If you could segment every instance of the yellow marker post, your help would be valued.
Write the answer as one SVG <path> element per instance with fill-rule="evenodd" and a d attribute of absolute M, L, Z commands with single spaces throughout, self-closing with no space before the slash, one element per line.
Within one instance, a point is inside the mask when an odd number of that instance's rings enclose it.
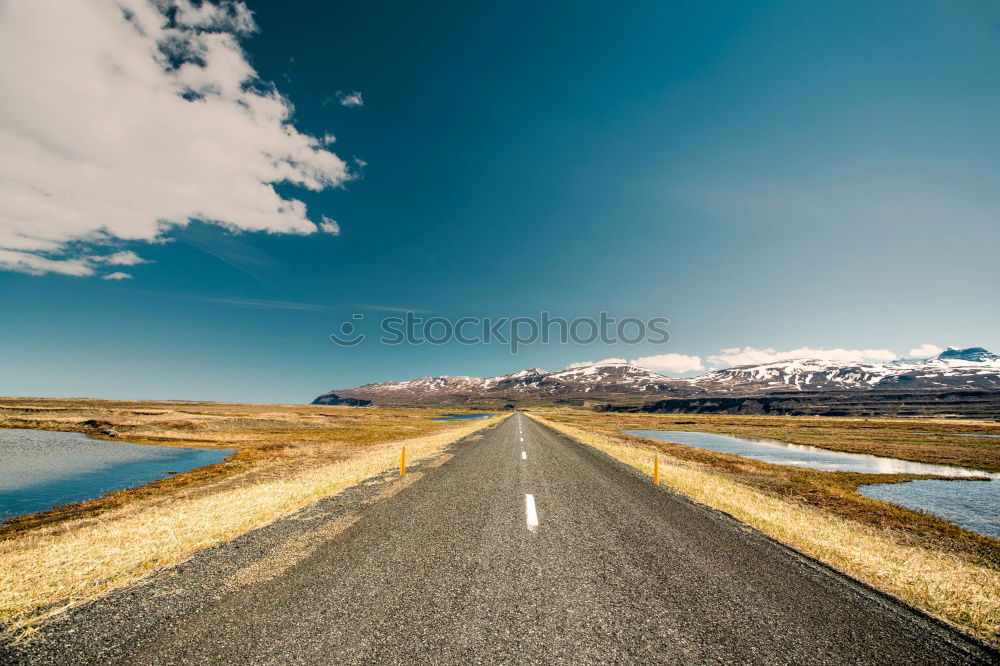
<path fill-rule="evenodd" d="M 405 447 L 402 447 L 400 457 L 400 476 L 406 476 L 406 451 Z"/>
<path fill-rule="evenodd" d="M 659 472 L 659 461 L 658 456 L 654 458 L 654 468 L 653 477 L 654 485 L 658 486 L 660 485 Z"/>

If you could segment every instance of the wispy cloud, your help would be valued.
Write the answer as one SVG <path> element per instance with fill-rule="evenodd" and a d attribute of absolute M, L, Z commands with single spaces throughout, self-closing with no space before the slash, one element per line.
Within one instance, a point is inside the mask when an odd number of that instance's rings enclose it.
<path fill-rule="evenodd" d="M 329 311 L 335 308 L 331 305 L 285 300 L 203 295 L 151 290 L 144 290 L 141 292 L 154 296 L 164 296 L 198 302 L 213 303 L 238 307 L 311 311 Z M 338 304 L 336 308 L 341 309 L 348 307 L 358 310 L 367 310 L 389 312 L 427 314 L 434 311 L 424 309 L 381 305 L 375 304 Z"/>
<path fill-rule="evenodd" d="M 320 228 L 323 232 L 334 235 L 339 235 L 341 231 L 339 224 L 336 220 L 331 219 L 324 216 L 320 224 Z"/>
<path fill-rule="evenodd" d="M 355 91 L 348 93 L 341 91 L 337 91 L 336 95 L 338 103 L 342 106 L 347 107 L 362 107 L 364 103 L 361 92 Z"/>
<path fill-rule="evenodd" d="M 708 356 L 708 363 L 716 367 L 725 366 L 732 367 L 746 365 L 752 365 L 807 358 L 843 362 L 880 362 L 896 360 L 898 355 L 887 349 L 825 349 L 802 347 L 787 351 L 777 351 L 773 348 L 759 349 L 747 346 L 742 348 L 732 348 L 724 349 L 717 355 Z"/>
<path fill-rule="evenodd" d="M 107 280 L 117 280 L 132 279 L 132 275 L 124 272 L 115 272 L 102 276 L 102 279 Z"/>
<path fill-rule="evenodd" d="M 77 277 L 94 276 L 101 265 L 134 265 L 148 262 L 132 252 L 125 251 L 107 255 L 87 255 L 70 258 L 64 257 L 49 257 L 39 253 L 10 250 L 0 247 L 0 270 L 5 270 L 35 275 L 51 273 Z"/>
<path fill-rule="evenodd" d="M 673 353 L 667 353 L 628 360 L 624 358 L 606 358 L 599 361 L 582 361 L 569 364 L 565 369 L 571 369 L 598 364 L 629 363 L 656 372 L 665 372 L 680 374 L 704 369 L 700 357 Z"/>
<path fill-rule="evenodd" d="M 356 304 L 355 307 L 362 309 L 384 312 L 390 312 L 403 313 L 410 312 L 418 314 L 429 314 L 435 312 L 432 310 L 415 308 L 398 306 L 391 306 L 372 304 Z"/>
<path fill-rule="evenodd" d="M 226 297 L 217 297 L 188 295 L 184 297 L 190 300 L 241 307 L 268 309 L 275 309 L 309 311 L 328 311 L 329 307 L 317 304 L 290 301 Z"/>
<path fill-rule="evenodd" d="M 803 347 L 787 351 L 778 351 L 772 348 L 760 349 L 747 346 L 742 348 L 730 348 L 721 350 L 720 354 L 708 356 L 707 363 L 715 368 L 762 364 L 799 359 L 814 359 L 845 362 L 884 362 L 896 360 L 898 355 L 887 349 L 826 349 Z M 663 354 L 637 358 L 627 361 L 623 358 L 608 358 L 601 361 L 586 361 L 571 363 L 567 369 L 602 363 L 630 363 L 657 372 L 677 374 L 701 371 L 706 369 L 700 356 L 675 353 Z M 930 356 L 942 351 L 933 345 L 924 345 L 911 351 L 910 356 Z"/>
<path fill-rule="evenodd" d="M 238 236 L 217 228 L 196 224 L 188 227 L 177 234 L 178 241 L 212 256 L 229 266 L 249 276 L 263 284 L 268 283 L 260 274 L 276 267 L 276 262 L 253 242 L 253 236 Z"/>
<path fill-rule="evenodd" d="M 146 263 L 150 261 L 141 257 L 134 252 L 130 251 L 121 251 L 107 256 L 91 258 L 96 263 L 100 263 L 109 265 L 130 266 Z"/>
<path fill-rule="evenodd" d="M 95 264 L 116 265 L 87 247 L 121 240 L 155 242 L 168 230 L 198 219 L 239 231 L 306 234 L 318 231 L 301 200 L 284 198 L 274 187 L 282 182 L 316 191 L 342 184 L 351 177 L 347 163 L 326 149 L 323 140 L 300 132 L 291 122 L 292 104 L 266 82 L 261 82 L 242 49 L 239 40 L 257 29 L 245 3 L 183 0 L 117 0 L 113 2 L 63 2 L 59 0 L 4 3 L 0 32 L 0 89 L 4 90 L 4 112 L 0 120 L 0 270 L 85 276 L 96 275 Z M 349 93 L 341 102 L 360 107 L 360 93 Z"/>
<path fill-rule="evenodd" d="M 909 357 L 914 358 L 928 358 L 940 354 L 944 351 L 942 348 L 932 344 L 926 343 L 919 347 L 909 350 Z"/>
<path fill-rule="evenodd" d="M 627 363 L 627 360 L 623 358 L 606 358 L 599 361 L 585 361 L 573 362 L 566 366 L 566 370 L 598 364 Z"/>
<path fill-rule="evenodd" d="M 700 371 L 704 369 L 702 362 L 700 357 L 675 353 L 669 353 L 638 358 L 631 361 L 633 364 L 658 372 L 668 372 L 678 374 L 694 371 Z"/>

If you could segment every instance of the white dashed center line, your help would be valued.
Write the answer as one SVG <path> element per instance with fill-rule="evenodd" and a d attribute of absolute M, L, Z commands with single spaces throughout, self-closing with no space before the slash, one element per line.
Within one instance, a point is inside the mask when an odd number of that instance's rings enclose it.
<path fill-rule="evenodd" d="M 522 450 L 521 455 L 522 460 L 526 460 L 527 456 L 525 451 L 523 451 Z"/>
<path fill-rule="evenodd" d="M 534 497 L 530 494 L 526 494 L 526 515 L 527 529 L 530 531 L 535 531 L 538 527 L 539 523 L 536 511 Z"/>

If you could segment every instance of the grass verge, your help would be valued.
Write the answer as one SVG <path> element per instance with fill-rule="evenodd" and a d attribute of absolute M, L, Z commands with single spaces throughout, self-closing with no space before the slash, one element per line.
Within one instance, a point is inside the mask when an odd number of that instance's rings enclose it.
<path fill-rule="evenodd" d="M 849 518 L 820 506 L 758 487 L 750 480 L 761 464 L 752 465 L 741 480 L 739 472 L 714 469 L 709 461 L 696 462 L 672 457 L 650 441 L 601 431 L 590 425 L 578 425 L 532 413 L 531 417 L 650 475 L 654 456 L 660 455 L 660 478 L 670 486 L 698 502 L 724 512 L 778 540 L 821 561 L 834 568 L 906 602 L 995 646 L 1000 638 L 1000 568 L 996 561 L 997 540 L 970 535 L 971 541 L 937 533 L 917 539 L 912 533 Z"/>

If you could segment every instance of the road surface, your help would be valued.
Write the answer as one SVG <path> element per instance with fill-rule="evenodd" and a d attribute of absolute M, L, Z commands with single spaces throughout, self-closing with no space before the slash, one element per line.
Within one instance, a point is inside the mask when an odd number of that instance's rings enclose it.
<path fill-rule="evenodd" d="M 17 658 L 29 661 L 166 664 L 321 663 L 421 664 L 476 663 L 693 663 L 884 664 L 990 663 L 997 656 L 941 625 L 784 548 L 726 516 L 691 502 L 591 449 L 517 414 L 477 438 L 460 444 L 446 463 L 420 471 L 417 479 L 390 496 L 341 515 L 320 516 L 304 535 L 291 536 L 252 564 L 219 574 L 225 581 L 198 594 L 199 582 L 226 567 L 205 564 L 157 584 L 78 610 Z M 218 563 L 236 557 L 236 543 L 211 554 Z M 171 589 L 181 598 L 200 598 L 172 608 Z"/>

